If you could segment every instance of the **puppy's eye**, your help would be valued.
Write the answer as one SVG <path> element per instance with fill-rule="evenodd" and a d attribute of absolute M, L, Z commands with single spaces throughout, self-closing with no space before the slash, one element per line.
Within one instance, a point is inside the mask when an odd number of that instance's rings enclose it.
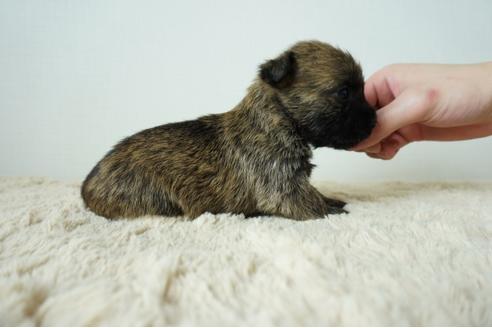
<path fill-rule="evenodd" d="M 349 96 L 349 91 L 348 87 L 341 87 L 337 92 L 337 96 L 342 99 L 345 100 L 347 100 Z"/>

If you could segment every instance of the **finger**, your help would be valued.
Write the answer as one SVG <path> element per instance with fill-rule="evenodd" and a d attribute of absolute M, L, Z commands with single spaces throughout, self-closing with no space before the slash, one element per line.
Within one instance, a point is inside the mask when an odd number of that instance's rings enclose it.
<path fill-rule="evenodd" d="M 384 160 L 389 160 L 393 159 L 396 155 L 398 153 L 399 149 L 395 148 L 388 148 L 388 149 L 384 151 L 384 152 L 380 154 L 380 158 Z"/>
<path fill-rule="evenodd" d="M 383 159 L 392 159 L 400 149 L 404 146 L 408 144 L 408 141 L 397 133 L 393 134 L 382 142 L 381 145 L 382 145 L 381 150 L 379 154 Z"/>
<path fill-rule="evenodd" d="M 377 153 L 366 153 L 366 155 L 372 158 L 380 159 L 385 160 L 389 160 L 393 158 L 398 152 L 400 148 L 394 145 L 383 145 L 381 152 Z"/>
<path fill-rule="evenodd" d="M 399 131 L 397 131 L 389 136 L 386 140 L 386 142 L 390 145 L 395 147 L 399 149 L 405 146 L 411 142 L 413 140 L 408 139 L 405 135 Z M 404 131 L 405 129 L 406 128 L 401 129 Z"/>
<path fill-rule="evenodd" d="M 388 82 L 388 78 L 386 76 L 382 76 L 380 79 L 374 82 L 374 87 L 376 92 L 377 98 L 377 104 L 376 106 L 380 108 L 385 106 L 392 102 L 395 98 L 395 95 L 394 95 Z"/>
<path fill-rule="evenodd" d="M 409 127 L 400 129 L 402 132 L 398 131 L 392 134 L 381 142 L 382 143 L 377 144 L 377 148 L 375 148 L 376 146 L 370 147 L 376 149 L 379 148 L 379 152 L 371 153 L 377 158 L 387 160 L 392 159 L 398 153 L 400 149 L 407 145 L 415 139 L 409 139 L 404 132 L 408 128 L 411 130 L 415 130 L 412 128 L 415 126 L 409 126 Z M 410 134 L 413 135 L 413 132 Z"/>
<path fill-rule="evenodd" d="M 364 94 L 367 101 L 372 107 L 379 108 L 383 107 L 391 102 L 395 98 L 387 82 L 386 77 L 382 74 L 376 74 L 367 81 L 364 87 Z"/>
<path fill-rule="evenodd" d="M 375 153 L 366 153 L 367 156 L 375 159 L 383 159 L 379 154 Z"/>
<path fill-rule="evenodd" d="M 393 159 L 391 158 L 395 155 L 394 154 L 391 156 L 385 155 L 387 154 L 374 154 L 366 153 L 367 156 L 375 159 L 388 160 Z"/>
<path fill-rule="evenodd" d="M 381 142 L 370 147 L 360 150 L 359 151 L 376 154 L 382 152 L 383 150 L 383 144 L 386 148 L 389 145 L 393 148 L 399 149 L 411 142 L 405 135 L 405 134 L 399 132 L 395 132 Z M 400 130 L 404 131 L 406 129 L 404 128 Z"/>
<path fill-rule="evenodd" d="M 394 132 L 403 127 L 420 121 L 423 115 L 426 104 L 425 101 L 425 95 L 421 95 L 419 92 L 405 91 L 397 98 L 387 106 L 377 111 L 377 123 L 370 136 L 352 149 L 357 151 L 363 149 L 368 148 L 380 142 Z"/>
<path fill-rule="evenodd" d="M 369 104 L 374 107 L 379 108 L 383 107 L 393 101 L 395 97 L 400 93 L 399 89 L 398 84 L 395 78 L 393 77 L 391 69 L 386 67 L 380 70 L 371 76 L 366 82 L 364 88 L 364 94 Z"/>
<path fill-rule="evenodd" d="M 364 95 L 366 100 L 371 107 L 376 108 L 377 108 L 378 102 L 377 94 L 374 82 L 374 81 L 370 79 L 365 83 L 364 88 Z"/>
<path fill-rule="evenodd" d="M 381 144 L 379 143 L 377 144 L 372 146 L 368 148 L 361 150 L 367 153 L 377 153 L 381 152 Z"/>

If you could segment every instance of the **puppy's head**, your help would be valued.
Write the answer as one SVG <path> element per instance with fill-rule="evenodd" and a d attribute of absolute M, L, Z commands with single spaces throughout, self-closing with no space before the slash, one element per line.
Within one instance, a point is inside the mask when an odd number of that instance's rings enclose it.
<path fill-rule="evenodd" d="M 316 147 L 330 147 L 340 149 L 346 149 L 350 148 L 369 136 L 376 123 L 375 111 L 367 104 L 364 95 L 364 80 L 361 68 L 350 54 L 327 44 L 316 41 L 298 43 L 278 57 L 261 65 L 259 74 L 266 87 L 274 91 L 286 112 L 295 122 L 305 140 Z"/>

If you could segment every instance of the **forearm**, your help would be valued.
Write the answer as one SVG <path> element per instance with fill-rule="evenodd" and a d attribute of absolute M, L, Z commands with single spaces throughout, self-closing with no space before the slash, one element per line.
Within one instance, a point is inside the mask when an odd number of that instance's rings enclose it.
<path fill-rule="evenodd" d="M 484 106 L 486 107 L 486 111 L 489 115 L 488 116 L 489 119 L 488 122 L 492 123 L 492 61 L 480 64 L 483 66 L 482 71 L 484 75 L 483 79 L 484 79 L 483 85 L 484 101 Z"/>
<path fill-rule="evenodd" d="M 437 141 L 455 141 L 487 137 L 492 135 L 492 123 L 487 123 L 483 124 L 479 124 L 470 126 L 464 126 L 449 128 L 436 128 L 424 126 L 420 126 L 420 140 Z"/>

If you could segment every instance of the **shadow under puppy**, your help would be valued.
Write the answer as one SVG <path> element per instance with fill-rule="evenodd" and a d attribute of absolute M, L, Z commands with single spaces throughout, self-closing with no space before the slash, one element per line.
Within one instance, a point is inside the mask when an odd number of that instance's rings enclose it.
<path fill-rule="evenodd" d="M 144 215 L 185 216 L 194 218 L 205 212 L 218 213 L 243 213 L 247 216 L 266 214 L 301 220 L 322 217 L 328 214 L 344 213 L 344 202 L 325 197 L 308 182 L 313 165 L 309 163 L 312 156 L 311 146 L 348 149 L 369 136 L 375 124 L 375 113 L 365 100 L 363 92 L 364 81 L 361 69 L 349 53 L 317 41 L 298 42 L 276 59 L 268 61 L 260 66 L 259 74 L 241 102 L 228 113 L 209 115 L 193 120 L 163 125 L 142 131 L 121 141 L 97 164 L 87 177 L 82 186 L 82 197 L 87 207 L 97 214 L 108 218 L 135 217 Z"/>

